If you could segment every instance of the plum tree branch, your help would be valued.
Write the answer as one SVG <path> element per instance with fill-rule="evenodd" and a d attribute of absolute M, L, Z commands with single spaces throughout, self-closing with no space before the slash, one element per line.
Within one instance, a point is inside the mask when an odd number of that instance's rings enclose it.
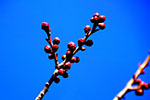
<path fill-rule="evenodd" d="M 120 91 L 117 95 L 118 96 L 115 96 L 113 100 L 119 100 L 123 98 L 124 98 L 125 94 L 126 94 L 130 91 L 139 89 L 143 86 L 141 85 L 140 85 L 136 87 L 131 86 L 134 84 L 136 80 L 139 76 L 140 75 L 141 75 L 145 67 L 149 65 L 148 64 L 150 60 L 150 52 L 149 55 L 148 55 L 143 63 L 139 65 L 139 67 L 133 76 L 134 77 L 130 79 L 127 83 L 124 89 Z"/>
<path fill-rule="evenodd" d="M 92 18 L 91 21 L 93 24 L 94 22 L 92 29 L 91 29 L 89 25 L 85 26 L 84 30 L 85 32 L 85 37 L 78 40 L 78 44 L 77 48 L 73 42 L 68 43 L 68 49 L 69 49 L 66 54 L 66 58 L 64 58 L 62 62 L 59 64 L 57 57 L 56 50 L 57 52 L 58 46 L 58 45 L 60 41 L 58 38 L 53 40 L 54 43 L 52 43 L 51 36 L 51 29 L 49 28 L 49 24 L 45 22 L 42 23 L 42 28 L 47 34 L 48 38 L 46 40 L 49 44 L 51 46 L 46 46 L 45 49 L 46 53 L 50 53 L 49 57 L 51 58 L 49 59 L 54 59 L 55 61 L 55 70 L 53 74 L 47 83 L 46 83 L 44 88 L 43 89 L 36 98 L 35 100 L 42 100 L 42 99 L 47 92 L 48 92 L 49 88 L 53 82 L 54 80 L 57 84 L 59 82 L 59 78 L 56 76 L 61 75 L 65 78 L 69 77 L 65 75 L 67 75 L 66 71 L 70 69 L 71 64 L 66 62 L 72 62 L 70 63 L 77 62 L 75 63 L 79 62 L 79 58 L 77 57 L 72 57 L 80 50 L 84 51 L 85 49 L 86 48 L 82 47 L 84 44 L 88 46 L 91 46 L 93 44 L 92 40 L 86 41 L 90 35 L 100 30 L 105 28 L 105 24 L 101 22 L 104 22 L 105 20 L 105 16 L 101 16 L 97 13 L 95 13 Z M 96 29 L 97 25 L 100 28 L 98 29 Z"/>

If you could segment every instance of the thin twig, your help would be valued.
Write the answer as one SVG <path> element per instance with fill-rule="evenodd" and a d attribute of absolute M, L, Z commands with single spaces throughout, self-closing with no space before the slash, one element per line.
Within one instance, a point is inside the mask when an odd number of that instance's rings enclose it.
<path fill-rule="evenodd" d="M 132 90 L 140 88 L 139 86 L 134 88 L 131 86 L 133 85 L 135 81 L 141 73 L 146 66 L 147 66 L 149 61 L 150 61 L 150 52 L 149 54 L 143 63 L 144 64 L 139 65 L 139 67 L 135 73 L 133 77 L 133 78 L 130 79 L 124 89 L 119 92 L 116 97 L 115 96 L 113 100 L 118 100 L 122 99 L 125 95 L 127 93 Z"/>

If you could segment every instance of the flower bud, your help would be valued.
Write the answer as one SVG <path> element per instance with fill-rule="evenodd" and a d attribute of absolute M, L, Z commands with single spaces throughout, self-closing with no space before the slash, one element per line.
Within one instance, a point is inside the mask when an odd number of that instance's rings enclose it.
<path fill-rule="evenodd" d="M 93 41 L 91 40 L 87 40 L 85 43 L 85 45 L 90 46 L 92 46 L 93 45 Z"/>
<path fill-rule="evenodd" d="M 73 49 L 74 51 L 76 47 L 74 41 L 73 43 L 72 41 L 68 43 L 68 46 L 69 50 L 73 51 Z"/>
<path fill-rule="evenodd" d="M 81 46 L 83 45 L 85 40 L 82 38 L 78 40 L 78 45 Z"/>
<path fill-rule="evenodd" d="M 55 44 L 53 45 L 52 46 L 53 53 L 54 51 L 55 53 L 58 49 L 59 48 L 57 44 Z"/>
<path fill-rule="evenodd" d="M 143 90 L 141 89 L 137 89 L 135 93 L 137 94 L 135 95 L 143 95 Z"/>
<path fill-rule="evenodd" d="M 92 28 L 88 25 L 87 24 L 84 28 L 85 33 L 89 32 L 91 29 Z"/>
<path fill-rule="evenodd" d="M 57 46 L 60 42 L 60 39 L 57 37 L 56 36 L 53 40 L 53 44 L 57 44 Z"/>
<path fill-rule="evenodd" d="M 51 53 L 51 49 L 49 45 L 47 45 L 44 47 L 44 51 L 47 53 Z"/>
<path fill-rule="evenodd" d="M 57 75 L 54 79 L 55 84 L 56 83 L 59 83 L 60 81 L 59 77 Z"/>

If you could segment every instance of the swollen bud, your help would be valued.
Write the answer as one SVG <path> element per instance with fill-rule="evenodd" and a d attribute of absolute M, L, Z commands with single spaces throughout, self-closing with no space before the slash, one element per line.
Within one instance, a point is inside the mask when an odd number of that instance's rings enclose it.
<path fill-rule="evenodd" d="M 71 67 L 71 63 L 70 62 L 66 62 L 63 67 L 65 69 L 69 70 Z"/>
<path fill-rule="evenodd" d="M 78 45 L 81 46 L 84 44 L 85 40 L 82 38 L 78 40 Z"/>
<path fill-rule="evenodd" d="M 61 69 L 58 70 L 58 72 L 60 75 L 64 75 L 62 74 L 66 71 L 65 70 L 61 68 Z"/>
<path fill-rule="evenodd" d="M 42 22 L 41 26 L 43 27 L 40 27 L 44 30 L 50 29 L 49 28 L 49 24 L 46 22 Z"/>
<path fill-rule="evenodd" d="M 102 30 L 105 28 L 105 24 L 103 23 L 98 23 L 99 28 Z"/>
<path fill-rule="evenodd" d="M 70 57 L 72 53 L 69 49 L 66 53 L 66 57 Z"/>
<path fill-rule="evenodd" d="M 78 57 L 72 57 L 70 61 L 72 63 L 78 63 L 80 60 L 80 58 Z"/>
<path fill-rule="evenodd" d="M 60 42 L 60 39 L 57 37 L 56 36 L 53 40 L 53 44 L 57 44 L 57 46 Z"/>
<path fill-rule="evenodd" d="M 76 57 L 72 57 L 70 61 L 72 63 L 76 62 Z"/>
<path fill-rule="evenodd" d="M 141 89 L 136 89 L 136 93 L 135 91 L 136 95 L 143 95 L 143 90 Z"/>
<path fill-rule="evenodd" d="M 45 52 L 47 53 L 51 53 L 51 49 L 49 45 L 46 45 L 44 48 Z"/>
<path fill-rule="evenodd" d="M 93 16 L 94 17 L 100 17 L 100 14 L 96 12 Z"/>
<path fill-rule="evenodd" d="M 99 18 L 98 22 L 101 23 L 105 21 L 105 16 L 103 15 L 102 14 Z"/>
<path fill-rule="evenodd" d="M 93 41 L 91 40 L 87 40 L 85 43 L 85 45 L 90 46 L 92 46 L 93 45 Z"/>
<path fill-rule="evenodd" d="M 66 59 L 66 55 L 63 55 L 62 58 L 62 60 L 65 60 Z"/>
<path fill-rule="evenodd" d="M 55 84 L 56 83 L 59 83 L 60 81 L 59 77 L 57 75 L 54 79 Z"/>
<path fill-rule="evenodd" d="M 73 51 L 73 49 L 74 51 L 76 47 L 74 41 L 73 43 L 72 41 L 68 43 L 68 46 L 69 50 Z"/>
<path fill-rule="evenodd" d="M 85 33 L 89 32 L 91 29 L 92 28 L 88 25 L 87 24 L 84 28 Z"/>
<path fill-rule="evenodd" d="M 68 78 L 69 76 L 69 74 L 65 72 L 62 76 L 65 78 Z"/>
<path fill-rule="evenodd" d="M 47 33 L 51 31 L 50 27 L 49 29 L 49 24 L 46 22 L 42 22 L 41 26 L 43 26 L 41 28 L 47 32 Z"/>
<path fill-rule="evenodd" d="M 80 60 L 80 58 L 78 57 L 76 57 L 76 62 L 77 64 Z"/>
<path fill-rule="evenodd" d="M 53 54 L 49 54 L 48 57 L 50 60 L 54 58 L 54 55 Z"/>
<path fill-rule="evenodd" d="M 54 51 L 55 53 L 58 49 L 59 48 L 57 44 L 55 44 L 53 45 L 52 46 L 53 53 Z"/>

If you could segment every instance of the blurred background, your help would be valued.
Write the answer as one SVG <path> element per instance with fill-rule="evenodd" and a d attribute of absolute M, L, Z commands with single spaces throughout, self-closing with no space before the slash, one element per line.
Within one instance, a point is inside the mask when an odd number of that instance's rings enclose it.
<path fill-rule="evenodd" d="M 59 37 L 61 41 L 59 45 L 58 56 L 59 62 L 61 62 L 61 56 L 66 53 L 68 42 L 73 41 L 77 44 L 77 39 L 84 37 L 84 30 L 85 25 L 93 26 L 89 19 L 97 12 L 107 17 L 105 22 L 106 28 L 93 34 L 89 39 L 92 39 L 94 43 L 92 47 L 86 47 L 84 52 L 79 52 L 75 55 L 80 57 L 80 62 L 72 65 L 71 69 L 68 72 L 70 76 L 66 79 L 60 77 L 60 83 L 58 84 L 53 83 L 50 88 L 48 93 L 44 96 L 43 100 L 112 100 L 118 92 L 122 90 L 130 78 L 132 78 L 134 72 L 137 70 L 139 62 L 143 62 L 147 56 L 150 49 L 150 0 L 54 0 L 0 0 L 0 47 L 1 45 L 0 53 L 1 57 L 0 58 L 0 96 L 1 100 L 34 100 L 35 98 L 44 87 L 46 81 L 48 81 L 54 70 L 54 61 L 48 60 L 48 55 L 44 51 L 44 46 L 48 44 L 45 40 L 46 34 L 41 28 L 41 22 L 49 22 L 52 32 L 52 38 Z M 150 90 L 145 90 L 143 96 L 136 96 L 134 92 L 130 92 L 125 96 L 126 100 L 150 100 Z M 146 68 L 146 73 L 139 77 L 146 82 L 150 82 L 150 66 Z"/>

